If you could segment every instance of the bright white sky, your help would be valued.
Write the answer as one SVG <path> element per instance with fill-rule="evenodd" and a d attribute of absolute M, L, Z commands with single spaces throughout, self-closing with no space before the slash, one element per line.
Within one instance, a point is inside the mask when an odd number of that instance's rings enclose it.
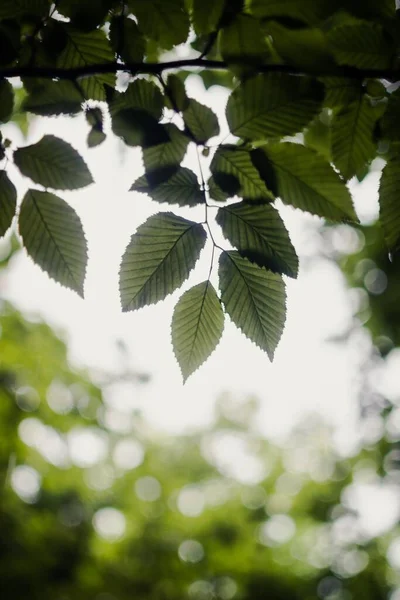
<path fill-rule="evenodd" d="M 165 301 L 134 313 L 121 313 L 118 296 L 118 270 L 120 259 L 129 240 L 138 225 L 154 212 L 172 210 L 192 218 L 203 218 L 203 210 L 176 211 L 176 206 L 159 205 L 143 195 L 127 191 L 132 183 L 143 172 L 139 151 L 125 148 L 112 134 L 103 146 L 87 151 L 85 140 L 88 129 L 82 116 L 74 119 L 37 119 L 31 129 L 29 142 L 38 141 L 43 133 L 53 133 L 69 141 L 84 154 L 96 181 L 94 185 L 74 193 L 59 193 L 78 211 L 87 235 L 90 256 L 85 301 L 53 282 L 24 254 L 18 255 L 6 284 L 5 294 L 24 310 L 41 314 L 52 324 L 63 327 L 69 334 L 71 359 L 81 364 L 113 370 L 118 367 L 119 356 L 115 349 L 115 339 L 123 339 L 130 349 L 132 367 L 151 373 L 152 381 L 138 390 L 126 386 L 120 390 L 120 398 L 130 406 L 138 406 L 155 425 L 174 431 L 203 424 L 211 418 L 215 400 L 221 392 L 228 391 L 237 396 L 256 394 L 261 400 L 260 428 L 266 433 L 274 436 L 284 432 L 308 411 L 318 411 L 331 422 L 339 425 L 344 439 L 354 426 L 357 413 L 358 365 L 363 359 L 359 340 L 345 347 L 325 342 L 326 338 L 345 332 L 350 322 L 352 309 L 339 270 L 326 261 L 310 262 L 320 243 L 315 231 L 319 220 L 287 208 L 282 212 L 301 259 L 301 271 L 298 281 L 288 281 L 288 314 L 287 325 L 273 364 L 227 320 L 223 340 L 206 364 L 183 385 L 170 341 L 170 324 L 173 307 L 183 291 L 176 292 Z M 377 174 L 373 173 L 355 190 L 356 204 L 361 216 L 367 220 L 375 215 L 377 202 Z M 214 87 L 207 95 L 197 79 L 192 82 L 190 93 L 223 115 L 227 92 Z M 183 289 L 203 280 L 208 274 L 208 246 L 195 272 Z M 23 194 L 27 184 L 10 167 L 10 174 Z M 26 143 L 12 125 L 8 135 L 18 144 Z M 189 156 L 186 164 L 196 171 L 197 164 L 193 156 Z"/>

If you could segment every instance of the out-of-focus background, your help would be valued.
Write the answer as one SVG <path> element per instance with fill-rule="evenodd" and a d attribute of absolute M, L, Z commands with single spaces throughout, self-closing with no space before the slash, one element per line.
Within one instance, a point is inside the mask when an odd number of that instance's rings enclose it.
<path fill-rule="evenodd" d="M 400 381 L 400 285 L 398 261 L 386 255 L 380 232 L 375 225 L 380 164 L 373 164 L 370 174 L 352 187 L 361 227 L 325 226 L 320 220 L 286 209 L 282 212 L 301 261 L 300 279 L 288 283 L 288 322 L 274 364 L 228 323 L 221 343 L 206 365 L 183 386 L 169 339 L 169 322 L 179 291 L 163 303 L 133 314 L 121 314 L 117 292 L 118 261 L 133 231 L 149 215 L 159 210 L 155 202 L 126 191 L 141 171 L 140 155 L 133 150 L 125 151 L 115 138 L 87 152 L 84 119 L 39 119 L 27 125 L 22 115 L 19 123 L 4 127 L 16 144 L 37 141 L 45 131 L 62 136 L 83 152 L 97 183 L 83 192 L 64 195 L 81 216 L 89 243 L 90 260 L 84 301 L 50 281 L 20 249 L 12 232 L 0 244 L 0 588 L 5 599 L 98 600 L 152 599 L 169 600 L 255 600 L 259 599 L 400 600 Z M 215 85 L 208 95 L 193 76 L 194 95 L 222 115 L 226 93 Z M 22 195 L 26 183 L 11 173 Z M 201 266 L 187 285 L 202 278 Z"/>

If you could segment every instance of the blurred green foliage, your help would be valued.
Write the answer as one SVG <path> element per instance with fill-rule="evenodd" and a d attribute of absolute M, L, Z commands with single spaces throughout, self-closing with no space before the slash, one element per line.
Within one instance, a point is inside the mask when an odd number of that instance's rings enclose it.
<path fill-rule="evenodd" d="M 346 499 L 349 491 L 368 474 L 379 487 L 388 475 L 382 471 L 382 447 L 374 445 L 353 453 L 352 457 L 341 456 L 335 448 L 330 427 L 317 418 L 309 418 L 281 445 L 271 443 L 256 430 L 257 400 L 238 401 L 227 395 L 218 400 L 214 424 L 175 438 L 153 430 L 135 410 L 123 409 L 118 399 L 121 381 L 117 378 L 97 386 L 92 376 L 69 365 L 66 344 L 48 325 L 20 314 L 10 303 L 1 303 L 0 410 L 0 473 L 2 492 L 0 499 L 0 576 L 2 597 L 9 599 L 93 600 L 157 599 L 173 600 L 236 600 L 344 599 L 384 600 L 399 581 L 395 567 L 387 565 L 386 550 L 397 541 L 397 528 L 377 538 L 367 533 L 354 505 Z M 132 396 L 140 392 L 140 377 L 130 382 Z"/>

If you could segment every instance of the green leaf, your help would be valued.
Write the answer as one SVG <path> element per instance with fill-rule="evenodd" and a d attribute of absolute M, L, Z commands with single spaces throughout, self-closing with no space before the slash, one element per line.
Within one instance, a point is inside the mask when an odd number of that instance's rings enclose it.
<path fill-rule="evenodd" d="M 374 138 L 374 131 L 377 119 L 379 115 L 376 108 L 372 106 L 369 99 L 364 95 L 360 96 L 357 102 L 353 102 L 342 108 L 334 114 L 331 126 L 332 138 L 332 158 L 335 165 L 345 179 L 348 180 L 362 171 L 365 166 L 375 157 L 376 151 L 376 144 Z"/>
<path fill-rule="evenodd" d="M 356 216 L 349 191 L 338 175 L 327 161 L 317 153 L 299 144 L 289 143 L 282 143 L 267 146 L 265 152 L 276 173 L 278 193 L 284 203 L 333 221 L 358 221 Z"/>
<path fill-rule="evenodd" d="M 206 240 L 206 233 L 202 225 L 185 219 L 169 212 L 154 215 L 138 228 L 136 233 L 132 237 L 123 257 L 120 272 L 120 295 L 123 312 L 133 310 L 162 300 L 182 285 L 189 275 L 198 259 Z"/>
<path fill-rule="evenodd" d="M 336 108 L 344 106 L 351 102 L 356 101 L 359 97 L 362 90 L 361 82 L 353 79 L 338 77 L 324 77 L 320 79 L 325 84 L 325 95 L 324 106 L 331 108 Z"/>
<path fill-rule="evenodd" d="M 83 297 L 83 291 L 87 260 L 87 246 L 81 222 L 74 210 L 62 199 L 51 193 L 30 189 L 26 194 L 21 205 L 19 217 L 19 232 L 22 237 L 24 246 L 33 260 L 56 281 L 73 290 Z"/>
<path fill-rule="evenodd" d="M 329 13 L 329 9 L 334 10 L 331 0 L 247 0 L 249 11 L 255 16 L 262 19 L 276 17 L 287 17 L 301 21 L 310 24 L 316 24 Z"/>
<path fill-rule="evenodd" d="M 129 0 L 128 3 L 134 15 L 137 17 L 140 30 L 148 37 L 156 42 L 164 49 L 170 49 L 174 46 L 186 42 L 189 32 L 189 17 L 185 8 L 185 4 L 184 0 Z"/>
<path fill-rule="evenodd" d="M 283 136 L 291 135 L 301 131 L 320 110 L 323 97 L 323 88 L 320 83 L 306 76 L 298 77 L 280 73 L 270 73 L 258 75 L 247 80 L 231 94 L 227 106 L 226 115 L 231 132 L 236 136 L 246 139 L 256 139 L 279 138 Z"/>
<path fill-rule="evenodd" d="M 0 82 L 0 122 L 4 123 L 8 122 L 12 114 L 14 105 L 14 96 L 13 87 L 9 81 L 3 78 Z"/>
<path fill-rule="evenodd" d="M 182 113 L 186 128 L 190 131 L 193 136 L 196 143 L 203 144 L 213 137 L 219 135 L 220 131 L 218 119 L 214 112 L 208 107 L 191 98 L 188 108 Z"/>
<path fill-rule="evenodd" d="M 393 49 L 384 33 L 383 29 L 379 24 L 363 21 L 357 23 L 344 24 L 330 30 L 327 35 L 329 46 L 339 64 L 353 66 L 362 69 L 384 69 L 390 67 L 393 56 Z"/>
<path fill-rule="evenodd" d="M 215 349 L 222 335 L 224 326 L 224 314 L 216 292 L 210 281 L 206 281 L 193 287 L 184 293 L 176 305 L 173 316 L 171 333 L 174 352 L 181 369 L 184 381 L 195 371 L 199 368 Z"/>
<path fill-rule="evenodd" d="M 167 79 L 167 87 L 171 99 L 167 98 L 169 100 L 172 110 L 182 111 L 188 108 L 190 101 L 186 93 L 185 84 L 178 76 L 174 74 L 170 74 Z"/>
<path fill-rule="evenodd" d="M 153 184 L 148 176 L 144 175 L 137 180 L 129 190 L 149 194 L 153 200 L 162 203 L 177 204 L 180 206 L 192 206 L 205 203 L 205 194 L 200 188 L 196 175 L 190 169 L 181 166 L 172 176 L 165 181 Z"/>
<path fill-rule="evenodd" d="M 112 116 L 124 109 L 133 109 L 145 111 L 151 115 L 154 119 L 158 120 L 162 117 L 164 102 L 160 89 L 152 82 L 147 81 L 143 79 L 137 79 L 129 85 L 124 93 L 115 92 L 114 98 L 109 104 L 110 112 Z"/>
<path fill-rule="evenodd" d="M 298 258 L 285 226 L 277 210 L 268 204 L 254 205 L 244 202 L 240 202 L 219 209 L 216 219 L 221 228 L 224 235 L 239 252 L 241 256 L 248 259 L 261 267 L 265 267 L 276 273 L 285 274 L 296 279 L 298 271 Z"/>
<path fill-rule="evenodd" d="M 197 35 L 207 34 L 211 33 L 217 29 L 220 20 L 224 9 L 225 0 L 193 0 L 192 17 L 192 21 L 194 29 Z"/>
<path fill-rule="evenodd" d="M 67 80 L 51 81 L 40 80 L 40 84 L 31 89 L 22 104 L 22 109 L 37 115 L 46 116 L 55 116 L 63 114 L 67 114 L 72 115 L 80 112 L 82 108 L 82 95 L 73 83 Z"/>
<path fill-rule="evenodd" d="M 222 190 L 216 182 L 212 175 L 208 180 L 207 184 L 208 190 L 209 195 L 211 199 L 220 202 L 225 202 L 229 197 L 229 193 Z"/>
<path fill-rule="evenodd" d="M 8 177 L 7 173 L 3 169 L 0 172 L 0 238 L 3 237 L 10 227 L 16 212 L 17 191 L 15 187 Z"/>
<path fill-rule="evenodd" d="M 221 253 L 219 271 L 221 298 L 227 312 L 233 322 L 247 337 L 268 354 L 271 362 L 284 328 L 286 316 L 286 298 L 285 285 L 281 276 L 261 268 L 242 257 L 235 251 Z"/>
<path fill-rule="evenodd" d="M 249 200 L 274 200 L 272 193 L 267 188 L 253 164 L 249 152 L 232 145 L 221 145 L 217 150 L 211 163 L 210 168 L 215 180 L 220 188 L 231 196 L 238 195 L 244 196 Z M 230 176 L 234 179 L 227 179 L 226 176 Z"/>
<path fill-rule="evenodd" d="M 189 142 L 189 138 L 182 133 L 175 124 L 169 123 L 164 126 L 165 129 L 169 137 L 169 141 L 143 150 L 143 161 L 146 172 L 154 171 L 164 167 L 178 167 L 183 160 L 186 153 Z"/>
<path fill-rule="evenodd" d="M 73 29 L 73 28 L 66 26 L 65 30 L 67 34 L 67 44 L 58 59 L 58 68 L 68 69 L 80 67 L 86 67 L 94 64 L 105 63 L 114 61 L 114 54 L 104 31 L 100 29 L 96 29 L 88 33 L 84 33 Z M 82 91 L 84 99 L 92 99 L 101 101 L 106 99 L 104 84 L 115 87 L 115 74 L 99 74 L 83 78 L 78 81 L 79 86 Z"/>
<path fill-rule="evenodd" d="M 93 180 L 86 164 L 78 152 L 69 144 L 63 140 L 52 135 L 45 135 L 40 141 L 34 144 L 17 149 L 14 153 L 14 162 L 24 176 L 31 178 L 36 183 L 55 189 L 65 189 L 72 190 L 81 188 L 91 184 Z"/>
<path fill-rule="evenodd" d="M 165 126 L 160 124 L 151 114 L 143 110 L 127 108 L 120 111 L 112 116 L 112 129 L 115 135 L 121 137 L 126 144 L 130 146 L 140 146 L 147 148 L 164 144 L 169 141 L 169 136 Z"/>
<path fill-rule="evenodd" d="M 125 63 L 142 62 L 145 54 L 146 46 L 146 42 L 137 25 L 133 19 L 121 16 L 112 18 L 110 25 L 110 39 L 112 47 L 115 53 L 118 54 Z"/>
<path fill-rule="evenodd" d="M 104 142 L 106 138 L 106 134 L 102 131 L 94 127 L 90 130 L 90 131 L 87 138 L 87 144 L 89 148 L 93 148 L 98 146 Z"/>
<path fill-rule="evenodd" d="M 270 54 L 270 50 L 267 44 L 259 21 L 248 15 L 239 15 L 221 30 L 219 40 L 219 49 L 222 56 L 227 62 L 254 63 L 263 62 Z"/>
<path fill-rule="evenodd" d="M 383 170 L 381 178 L 379 192 L 380 220 L 388 248 L 392 251 L 397 251 L 400 247 L 400 205 L 399 200 L 400 178 L 400 157 L 397 155 L 389 160 Z"/>
<path fill-rule="evenodd" d="M 328 44 L 324 32 L 319 28 L 300 28 L 296 29 L 282 26 L 279 22 L 269 21 L 264 26 L 264 34 L 271 36 L 274 48 L 282 59 L 291 65 L 304 69 L 308 72 L 313 72 L 320 71 L 324 69 L 330 70 L 334 65 L 334 60 L 328 48 Z"/>
<path fill-rule="evenodd" d="M 65 16 L 70 18 L 74 26 L 85 31 L 92 31 L 99 25 L 103 24 L 112 5 L 112 0 L 60 0 L 57 4 L 57 10 Z"/>
<path fill-rule="evenodd" d="M 386 110 L 381 123 L 382 127 L 382 132 L 385 137 L 390 140 L 400 140 L 400 87 L 390 94 L 388 101 Z"/>
<path fill-rule="evenodd" d="M 45 16 L 49 11 L 49 4 L 48 0 L 2 0 L 0 6 L 0 19 L 11 19 L 17 17 L 30 15 L 31 16 Z"/>

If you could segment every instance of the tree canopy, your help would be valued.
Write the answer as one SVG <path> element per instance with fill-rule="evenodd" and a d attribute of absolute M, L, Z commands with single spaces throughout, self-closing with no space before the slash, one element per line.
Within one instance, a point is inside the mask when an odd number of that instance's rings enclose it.
<path fill-rule="evenodd" d="M 133 235 L 122 259 L 119 276 L 122 311 L 131 311 L 160 301 L 183 285 L 199 259 L 207 240 L 211 243 L 209 278 L 185 292 L 177 303 L 172 320 L 172 344 L 185 380 L 212 353 L 222 335 L 225 315 L 272 359 L 285 324 L 286 308 L 285 276 L 296 278 L 299 260 L 274 199 L 332 222 L 358 223 L 347 183 L 353 178 L 362 179 L 377 156 L 385 161 L 379 192 L 380 219 L 386 251 L 394 257 L 400 248 L 400 205 L 397 199 L 400 166 L 399 23 L 394 0 L 302 0 L 100 0 L 4 0 L 0 8 L 0 123 L 5 123 L 25 113 L 46 117 L 84 112 L 90 129 L 87 139 L 88 148 L 99 146 L 110 133 L 121 138 L 128 147 L 142 147 L 144 173 L 133 182 L 131 190 L 149 195 L 156 202 L 184 208 L 185 216 L 166 210 L 150 217 Z M 23 246 L 35 262 L 55 280 L 83 295 L 87 260 L 86 240 L 81 222 L 69 204 L 58 195 L 61 190 L 77 190 L 94 182 L 84 160 L 70 144 L 50 134 L 34 143 L 17 148 L 13 140 L 1 137 L 0 236 L 10 228 L 17 211 L 18 229 Z M 230 135 L 221 140 L 219 118 L 211 108 L 188 96 L 186 79 L 194 73 L 202 77 L 206 87 L 218 85 L 231 89 L 225 110 Z M 33 185 L 20 201 L 6 168 L 11 161 Z M 196 171 L 181 164 L 190 145 L 196 148 L 199 163 Z M 203 221 L 192 220 L 190 207 L 204 207 Z M 214 269 L 218 271 L 219 289 L 214 285 Z M 226 242 L 217 244 L 219 231 Z"/>

